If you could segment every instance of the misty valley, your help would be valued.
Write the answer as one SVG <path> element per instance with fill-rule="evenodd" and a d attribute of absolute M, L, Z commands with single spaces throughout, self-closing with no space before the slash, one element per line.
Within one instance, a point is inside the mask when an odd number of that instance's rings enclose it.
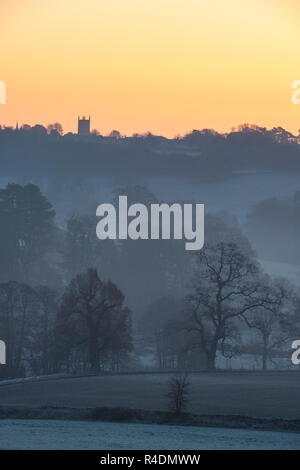
<path fill-rule="evenodd" d="M 2 171 L 0 182 L 0 337 L 6 346 L 0 368 L 0 414 L 11 419 L 32 417 L 47 420 L 84 420 L 91 420 L 158 425 L 173 423 L 236 427 L 283 431 L 298 429 L 299 351 L 292 348 L 300 339 L 300 254 L 299 144 L 283 131 L 244 126 L 226 136 L 210 131 L 195 131 L 175 140 L 155 136 L 115 137 L 66 135 L 38 127 L 0 130 L 0 160 Z"/>
<path fill-rule="evenodd" d="M 298 338 L 298 308 L 300 210 L 299 195 L 299 151 L 296 139 L 284 130 L 242 126 L 226 136 L 213 131 L 194 131 L 181 138 L 171 139 L 150 135 L 130 137 L 91 135 L 83 138 L 51 129 L 49 133 L 41 126 L 26 126 L 16 130 L 5 128 L 0 131 L 2 182 L 0 197 L 1 239 L 1 332 L 7 347 L 7 365 L 0 370 L 3 378 L 87 370 L 143 370 L 147 368 L 166 370 L 216 368 L 292 368 L 290 343 Z M 185 226 L 182 208 L 200 207 L 199 200 L 206 206 L 205 224 L 193 215 L 190 228 Z M 160 209 L 162 227 L 158 216 L 151 231 L 142 223 L 141 213 L 150 218 L 154 208 Z M 197 251 L 187 252 L 182 235 L 197 244 Z M 106 236 L 109 217 L 113 236 Z M 19 168 L 18 177 L 11 176 L 17 163 Z M 119 209 L 120 199 L 126 206 L 124 214 Z M 128 226 L 128 214 L 135 217 Z M 82 167 L 82 154 L 88 159 Z M 89 289 L 93 289 L 93 297 L 88 296 Z M 37 157 L 42 149 L 43 159 Z"/>
<path fill-rule="evenodd" d="M 25 462 L 38 449 L 38 458 L 70 463 L 73 449 L 95 452 L 74 452 L 76 464 L 119 465 L 131 468 L 144 464 L 210 463 L 224 455 L 210 450 L 300 450 L 300 103 L 299 56 L 300 0 L 131 1 L 65 0 L 35 1 L 0 0 L 1 71 L 0 82 L 0 449 Z M 269 454 L 235 452 L 229 464 L 261 461 L 264 455 L 270 465 Z M 275 454 L 276 463 L 283 468 L 292 454 Z"/>

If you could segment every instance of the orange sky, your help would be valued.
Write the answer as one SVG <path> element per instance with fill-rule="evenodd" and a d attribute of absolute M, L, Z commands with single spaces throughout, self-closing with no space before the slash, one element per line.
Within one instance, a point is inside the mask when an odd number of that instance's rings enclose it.
<path fill-rule="evenodd" d="M 280 125 L 294 132 L 300 128 L 300 105 L 292 105 L 291 98 L 293 81 L 300 78 L 300 0 L 0 0 L 0 79 L 7 83 L 7 105 L 0 105 L 0 124 L 12 125 L 16 123 L 41 124 L 58 121 L 62 123 L 65 131 L 75 131 L 78 114 L 92 115 L 92 127 L 105 134 L 115 128 L 126 134 L 146 131 L 171 136 L 196 128 L 213 128 L 224 131 L 245 122 L 271 127 Z"/>

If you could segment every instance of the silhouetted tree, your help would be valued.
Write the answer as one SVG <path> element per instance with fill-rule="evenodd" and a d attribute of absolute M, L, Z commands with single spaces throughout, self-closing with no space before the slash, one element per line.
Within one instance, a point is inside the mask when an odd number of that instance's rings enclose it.
<path fill-rule="evenodd" d="M 159 368 L 164 369 L 179 369 L 192 367 L 196 348 L 195 334 L 188 333 L 182 326 L 185 305 L 184 300 L 176 297 L 169 296 L 160 298 L 152 303 L 147 309 L 140 321 L 139 331 L 143 339 L 146 351 L 149 347 L 151 351 L 153 351 Z M 197 367 L 199 367 L 200 362 L 198 356 Z"/>
<path fill-rule="evenodd" d="M 40 281 L 40 276 L 44 274 L 45 264 L 46 257 L 49 255 L 49 249 L 53 241 L 55 231 L 54 220 L 55 213 L 50 203 L 42 193 L 38 187 L 32 184 L 28 184 L 23 187 L 20 185 L 11 183 L 4 189 L 0 189 L 0 249 L 1 267 L 0 274 L 3 280 L 7 280 L 12 279 L 29 282 L 35 282 Z"/>
<path fill-rule="evenodd" d="M 113 350 L 117 350 L 125 352 L 129 351 L 131 347 L 131 328 L 130 311 L 123 306 L 124 296 L 120 290 L 110 281 L 104 281 L 100 279 L 96 269 L 89 268 L 86 272 L 78 275 L 73 279 L 67 288 L 62 300 L 58 321 L 60 325 L 67 334 L 71 331 L 75 336 L 74 347 L 80 343 L 87 345 L 88 355 L 88 362 L 92 370 L 99 370 L 100 366 L 101 355 Z"/>
<path fill-rule="evenodd" d="M 287 291 L 283 286 L 274 284 L 270 281 L 269 292 L 269 302 L 265 303 L 262 307 L 248 311 L 243 316 L 247 326 L 256 332 L 259 338 L 259 341 L 257 351 L 261 351 L 262 365 L 262 370 L 267 370 L 268 359 L 272 360 L 272 354 L 274 350 L 280 348 L 290 337 L 281 328 L 281 310 L 283 307 L 284 301 L 287 297 Z"/>
<path fill-rule="evenodd" d="M 63 128 L 61 124 L 57 122 L 50 124 L 47 126 L 47 130 L 48 134 L 55 135 L 55 134 L 62 135 L 63 133 Z"/>
<path fill-rule="evenodd" d="M 35 308 L 35 304 L 36 298 L 33 289 L 27 285 L 11 281 L 9 282 L 0 284 L 0 324 L 1 338 L 5 341 L 7 348 L 7 365 L 3 366 L 3 372 L 6 377 L 19 377 L 25 375 L 24 362 L 24 354 L 28 337 L 30 334 L 30 323 L 32 314 Z"/>
<path fill-rule="evenodd" d="M 56 352 L 55 336 L 54 335 L 55 321 L 58 310 L 58 296 L 56 292 L 46 286 L 40 286 L 34 287 L 33 292 L 35 296 L 35 303 L 34 316 L 31 316 L 30 323 L 30 334 L 26 342 L 25 358 L 35 375 L 43 375 L 53 373 L 57 371 L 57 367 L 55 362 Z"/>
<path fill-rule="evenodd" d="M 242 253 L 234 243 L 220 243 L 216 245 L 207 245 L 196 257 L 196 264 L 191 293 L 187 298 L 191 308 L 187 323 L 187 330 L 198 332 L 200 344 L 207 358 L 207 365 L 209 369 L 215 369 L 216 358 L 218 347 L 224 353 L 233 346 L 235 327 L 235 320 L 240 319 L 249 311 L 272 303 L 272 298 L 267 286 L 263 284 L 259 268 L 252 259 Z"/>
<path fill-rule="evenodd" d="M 167 396 L 169 401 L 169 405 L 170 411 L 174 412 L 177 416 L 183 413 L 187 406 L 189 395 L 189 389 L 190 385 L 188 379 L 187 373 L 178 373 L 170 377 L 168 384 L 168 389 Z"/>

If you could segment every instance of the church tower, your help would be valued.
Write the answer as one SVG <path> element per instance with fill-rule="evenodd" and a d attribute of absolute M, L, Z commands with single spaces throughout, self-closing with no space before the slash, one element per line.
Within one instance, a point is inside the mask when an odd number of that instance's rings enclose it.
<path fill-rule="evenodd" d="M 84 115 L 81 119 L 79 115 L 78 117 L 78 135 L 85 135 L 85 136 L 90 134 L 90 115 L 88 119 L 86 119 Z"/>

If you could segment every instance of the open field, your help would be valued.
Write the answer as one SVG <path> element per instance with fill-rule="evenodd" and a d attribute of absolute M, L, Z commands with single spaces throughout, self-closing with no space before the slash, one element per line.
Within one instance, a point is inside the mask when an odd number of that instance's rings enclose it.
<path fill-rule="evenodd" d="M 167 390 L 168 374 L 126 374 L 122 375 L 111 375 L 71 378 L 61 378 L 13 383 L 0 383 L 0 405 L 8 405 L 75 407 L 122 407 L 138 409 L 166 411 L 168 407 L 165 395 Z M 255 417 L 272 417 L 292 419 L 300 419 L 299 399 L 300 395 L 300 372 L 279 372 L 233 372 L 197 373 L 190 375 L 190 400 L 188 411 L 196 414 L 231 415 L 239 415 Z"/>
<path fill-rule="evenodd" d="M 103 449 L 107 450 L 114 449 L 154 449 L 175 450 L 194 449 L 198 450 L 215 449 L 300 449 L 300 435 L 295 433 L 228 429 L 175 426 L 92 422 L 31 420 L 6 420 L 0 422 L 0 449 Z"/>

